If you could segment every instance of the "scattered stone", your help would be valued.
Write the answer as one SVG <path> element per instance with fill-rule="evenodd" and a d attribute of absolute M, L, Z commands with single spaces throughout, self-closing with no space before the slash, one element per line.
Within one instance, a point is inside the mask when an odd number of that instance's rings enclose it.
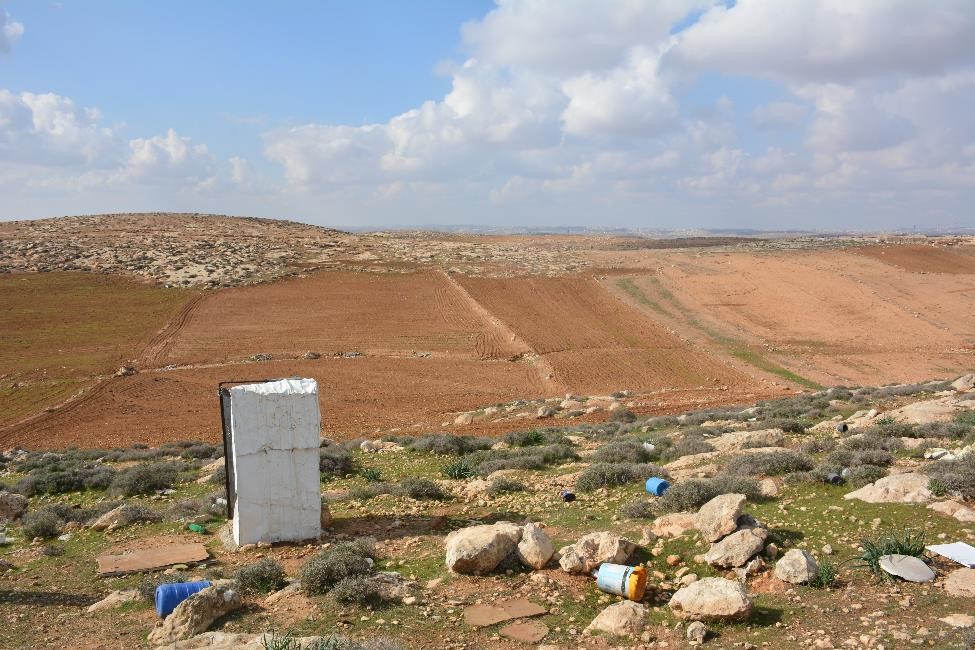
<path fill-rule="evenodd" d="M 686 638 L 691 645 L 698 645 L 703 644 L 706 639 L 708 631 L 704 624 L 699 621 L 694 621 L 689 624 L 686 631 Z"/>
<path fill-rule="evenodd" d="M 701 507 L 696 516 L 695 524 L 707 541 L 714 542 L 735 531 L 737 527 L 737 519 L 741 514 L 741 510 L 746 500 L 746 496 L 741 494 L 723 494 L 714 498 Z"/>
<path fill-rule="evenodd" d="M 454 421 L 454 424 L 459 426 L 468 425 L 473 423 L 475 414 L 469 412 L 467 413 L 463 413 L 457 416 Z"/>
<path fill-rule="evenodd" d="M 751 612 L 752 604 L 741 584 L 731 580 L 710 577 L 701 579 L 677 591 L 672 597 L 669 603 L 670 608 L 678 618 L 694 620 L 738 620 L 746 618 Z"/>
<path fill-rule="evenodd" d="M 767 533 L 764 528 L 758 527 L 754 528 L 743 528 L 713 544 L 704 557 L 705 561 L 712 566 L 731 568 L 744 566 L 748 561 L 763 549 Z"/>
<path fill-rule="evenodd" d="M 786 552 L 780 560 L 776 563 L 774 573 L 776 578 L 794 584 L 801 584 L 810 582 L 815 578 L 818 572 L 818 564 L 813 556 L 805 550 L 799 549 L 793 549 Z"/>
<path fill-rule="evenodd" d="M 483 604 L 475 605 L 468 607 L 464 610 L 464 618 L 466 623 L 474 627 L 485 627 L 508 620 L 519 618 L 526 618 L 541 615 L 547 612 L 545 608 L 525 599 L 515 599 L 496 603 L 491 605 Z"/>
<path fill-rule="evenodd" d="M 530 644 L 539 643 L 548 634 L 549 630 L 545 624 L 538 621 L 523 621 L 509 624 L 499 630 L 499 634 L 504 637 L 522 643 Z"/>
<path fill-rule="evenodd" d="M 517 554 L 520 561 L 524 566 L 538 570 L 544 568 L 554 555 L 555 549 L 551 539 L 537 523 L 528 523 L 523 527 L 521 539 L 517 546 Z"/>
<path fill-rule="evenodd" d="M 0 491 L 0 520 L 6 520 L 11 521 L 19 518 L 28 510 L 28 498 L 22 495 L 5 491 Z"/>
<path fill-rule="evenodd" d="M 759 481 L 759 492 L 761 496 L 768 497 L 774 497 L 778 496 L 780 491 L 778 483 L 773 478 L 766 478 Z"/>
<path fill-rule="evenodd" d="M 179 604 L 160 626 L 151 631 L 148 638 L 150 643 L 161 645 L 183 640 L 206 631 L 213 622 L 242 606 L 240 595 L 235 591 L 227 587 L 210 586 L 191 596 Z"/>
<path fill-rule="evenodd" d="M 896 554 L 880 556 L 879 563 L 880 568 L 892 575 L 902 578 L 911 582 L 929 582 L 935 579 L 935 574 L 925 562 L 918 557 Z"/>
<path fill-rule="evenodd" d="M 650 527 L 651 532 L 655 535 L 661 537 L 679 537 L 689 530 L 696 529 L 696 513 L 672 513 L 657 518 Z"/>
<path fill-rule="evenodd" d="M 968 523 L 975 522 L 975 510 L 961 503 L 951 500 L 932 503 L 928 507 L 933 510 L 954 518 L 959 521 Z"/>
<path fill-rule="evenodd" d="M 584 635 L 590 635 L 597 631 L 617 636 L 635 636 L 641 633 L 646 625 L 646 621 L 649 610 L 645 605 L 627 600 L 610 605 L 597 615 L 584 631 Z"/>
<path fill-rule="evenodd" d="M 969 568 L 960 568 L 949 573 L 944 582 L 944 586 L 947 594 L 952 596 L 965 597 L 975 597 L 975 569 Z"/>
<path fill-rule="evenodd" d="M 569 573 L 578 573 L 589 574 L 605 562 L 620 564 L 624 563 L 636 548 L 635 544 L 618 535 L 607 532 L 597 532 L 585 535 L 573 545 L 565 547 L 560 550 L 561 557 L 559 563 L 563 570 Z"/>
<path fill-rule="evenodd" d="M 923 503 L 931 501 L 933 496 L 928 487 L 929 479 L 926 475 L 915 473 L 902 473 L 888 476 L 845 495 L 844 499 L 858 499 L 870 503 Z"/>
<path fill-rule="evenodd" d="M 399 572 L 380 572 L 368 578 L 369 584 L 375 588 L 378 596 L 382 601 L 392 603 L 404 603 L 407 599 L 414 598 L 419 588 L 417 582 L 405 579 Z"/>
<path fill-rule="evenodd" d="M 92 613 L 102 610 L 116 607 L 128 602 L 136 601 L 140 596 L 139 590 L 127 590 L 123 591 L 117 590 L 111 592 L 108 596 L 88 607 L 86 611 Z"/>
<path fill-rule="evenodd" d="M 759 573 L 765 569 L 767 565 L 761 557 L 755 557 L 742 567 L 735 568 L 734 570 L 739 579 L 742 583 L 746 582 L 748 577 Z"/>
<path fill-rule="evenodd" d="M 499 522 L 492 525 L 479 525 L 458 530 L 449 534 L 446 539 L 446 565 L 451 571 L 464 574 L 484 575 L 492 571 L 510 554 L 515 550 L 522 537 L 522 528 L 509 522 Z"/>
<path fill-rule="evenodd" d="M 955 390 L 960 392 L 972 390 L 975 386 L 975 373 L 971 373 L 962 376 L 955 380 L 951 385 Z"/>
<path fill-rule="evenodd" d="M 938 619 L 938 620 L 947 624 L 952 627 L 959 628 L 971 628 L 975 623 L 975 619 L 970 615 L 959 613 L 954 613 Z"/>

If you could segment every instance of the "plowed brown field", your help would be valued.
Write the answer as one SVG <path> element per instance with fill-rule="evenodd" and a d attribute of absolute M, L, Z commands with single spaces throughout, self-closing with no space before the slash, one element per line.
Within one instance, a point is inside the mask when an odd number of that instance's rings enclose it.
<path fill-rule="evenodd" d="M 859 248 L 856 252 L 896 267 L 913 272 L 957 274 L 975 274 L 975 253 L 970 247 L 952 248 L 936 245 L 890 245 Z"/>
<path fill-rule="evenodd" d="M 195 307 L 150 355 L 151 365 L 208 363 L 244 359 L 259 352 L 296 358 L 308 350 L 328 355 L 349 351 L 383 355 L 408 355 L 415 351 L 430 352 L 435 355 L 479 359 L 507 358 L 527 350 L 513 343 L 472 308 L 467 299 L 443 273 L 432 271 L 397 274 L 331 272 L 270 284 L 229 289 L 209 295 L 205 301 Z"/>
<path fill-rule="evenodd" d="M 465 277 L 459 280 L 471 296 L 518 334 L 552 369 L 555 379 L 572 391 L 586 394 L 603 393 L 624 388 L 642 392 L 671 388 L 688 389 L 703 386 L 747 384 L 747 378 L 702 350 L 692 347 L 609 293 L 590 276 L 576 275 L 562 278 L 508 278 L 502 279 Z"/>

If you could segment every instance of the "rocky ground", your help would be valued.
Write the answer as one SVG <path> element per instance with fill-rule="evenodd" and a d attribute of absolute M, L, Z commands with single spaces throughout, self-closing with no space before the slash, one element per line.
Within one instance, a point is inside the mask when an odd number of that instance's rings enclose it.
<path fill-rule="evenodd" d="M 975 571 L 924 548 L 932 544 L 975 540 L 975 375 L 951 381 L 872 388 L 833 388 L 742 408 L 701 411 L 676 416 L 635 417 L 619 399 L 604 423 L 575 424 L 565 421 L 492 439 L 439 434 L 322 443 L 321 458 L 324 535 L 317 543 L 225 548 L 219 533 L 225 528 L 222 448 L 208 444 L 177 443 L 158 448 L 48 452 L 7 451 L 2 456 L 0 517 L 8 521 L 0 554 L 0 647 L 339 648 L 627 647 L 832 648 L 970 647 L 975 637 Z M 647 591 L 636 601 L 600 591 L 591 574 L 606 562 L 645 568 Z M 151 593 L 161 583 L 204 578 L 213 584 L 163 619 L 153 611 Z M 98 574 L 95 558 L 123 559 L 142 549 L 174 554 L 157 571 Z M 664 476 L 671 485 L 660 497 L 648 494 L 644 480 Z M 920 583 L 893 576 L 883 566 L 903 574 L 912 560 Z M 885 564 L 890 554 L 909 556 L 898 565 Z M 179 556 L 188 547 L 202 549 L 203 556 Z M 543 408 L 526 402 L 515 409 Z"/>

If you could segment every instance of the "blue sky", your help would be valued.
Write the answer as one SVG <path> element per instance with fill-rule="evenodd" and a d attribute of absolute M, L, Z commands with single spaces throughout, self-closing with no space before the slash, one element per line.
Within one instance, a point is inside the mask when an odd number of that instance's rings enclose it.
<path fill-rule="evenodd" d="M 284 217 L 339 226 L 406 226 L 420 224 L 580 225 L 655 228 L 898 229 L 972 226 L 970 206 L 975 177 L 975 4 L 965 0 L 867 2 L 747 0 L 729 4 L 708 0 L 522 0 L 426 2 L 197 2 L 0 0 L 0 219 L 115 211 L 183 210 Z"/>

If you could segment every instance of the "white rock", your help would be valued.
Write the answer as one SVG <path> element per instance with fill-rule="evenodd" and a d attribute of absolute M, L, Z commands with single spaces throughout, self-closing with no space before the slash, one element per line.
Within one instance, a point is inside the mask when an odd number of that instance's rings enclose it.
<path fill-rule="evenodd" d="M 574 544 L 560 549 L 560 565 L 565 572 L 589 574 L 604 562 L 620 564 L 624 563 L 636 548 L 635 544 L 618 535 L 607 532 L 598 532 L 585 535 Z"/>
<path fill-rule="evenodd" d="M 499 522 L 492 525 L 479 525 L 458 530 L 449 534 L 446 539 L 446 564 L 449 569 L 457 573 L 481 575 L 489 573 L 495 569 L 499 563 L 515 550 L 522 537 L 522 528 L 509 522 Z"/>
<path fill-rule="evenodd" d="M 695 620 L 736 620 L 745 618 L 751 613 L 752 604 L 741 584 L 735 581 L 714 577 L 701 579 L 677 591 L 668 604 L 677 618 Z"/>
<path fill-rule="evenodd" d="M 521 539 L 517 546 L 517 552 L 519 560 L 524 566 L 538 570 L 544 568 L 551 559 L 555 552 L 554 544 L 544 530 L 537 523 L 529 523 L 524 526 Z"/>
<path fill-rule="evenodd" d="M 241 607 L 241 596 L 232 589 L 225 587 L 211 586 L 191 596 L 179 604 L 160 626 L 151 631 L 148 638 L 150 643 L 157 645 L 170 644 L 186 639 L 206 631 L 217 619 Z"/>
<path fill-rule="evenodd" d="M 686 631 L 686 638 L 691 645 L 698 645 L 705 642 L 708 630 L 703 623 L 699 621 L 694 621 L 689 624 Z"/>
<path fill-rule="evenodd" d="M 933 496 L 928 487 L 929 479 L 926 475 L 915 473 L 903 473 L 890 475 L 845 495 L 845 499 L 858 499 L 870 503 L 925 503 L 931 501 Z"/>
<path fill-rule="evenodd" d="M 737 519 L 741 514 L 741 510 L 746 500 L 746 496 L 742 494 L 723 494 L 714 498 L 701 507 L 696 516 L 695 524 L 707 541 L 714 542 L 735 531 L 737 527 Z"/>
<path fill-rule="evenodd" d="M 758 527 L 754 528 L 744 528 L 733 533 L 713 544 L 704 557 L 705 561 L 712 566 L 731 568 L 744 566 L 749 559 L 760 553 L 763 548 L 767 533 L 763 528 Z"/>
<path fill-rule="evenodd" d="M 641 633 L 646 625 L 649 609 L 644 605 L 630 601 L 622 601 L 609 606 L 599 613 L 583 632 L 588 635 L 598 631 L 617 636 L 635 636 Z"/>
<path fill-rule="evenodd" d="M 814 579 L 818 572 L 818 564 L 813 556 L 805 550 L 793 549 L 786 552 L 780 560 L 776 563 L 774 572 L 776 577 L 781 580 L 794 584 L 808 583 Z"/>
<path fill-rule="evenodd" d="M 93 604 L 87 608 L 87 612 L 91 613 L 106 609 L 117 607 L 125 603 L 134 601 L 139 598 L 139 590 L 127 590 L 121 591 L 117 590 L 112 592 L 107 596 L 101 600 Z"/>

